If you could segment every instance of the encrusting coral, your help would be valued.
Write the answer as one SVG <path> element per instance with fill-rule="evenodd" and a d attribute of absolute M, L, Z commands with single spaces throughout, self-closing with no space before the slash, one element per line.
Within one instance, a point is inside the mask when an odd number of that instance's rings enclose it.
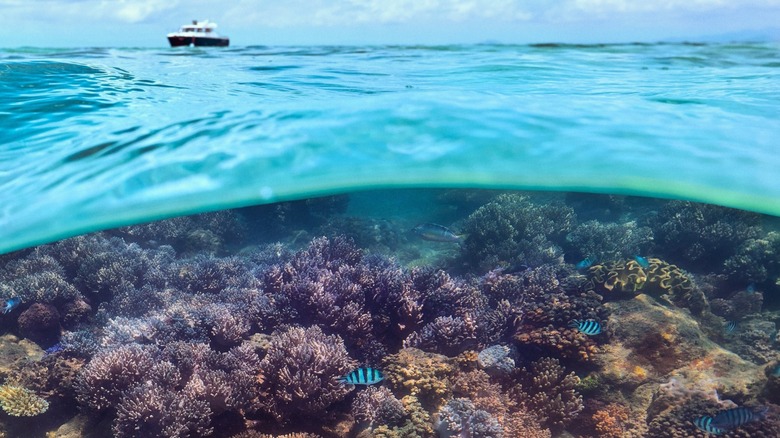
<path fill-rule="evenodd" d="M 0 388 L 0 407 L 8 414 L 14 416 L 35 416 L 46 412 L 49 406 L 48 402 L 28 389 L 16 386 L 2 385 Z"/>

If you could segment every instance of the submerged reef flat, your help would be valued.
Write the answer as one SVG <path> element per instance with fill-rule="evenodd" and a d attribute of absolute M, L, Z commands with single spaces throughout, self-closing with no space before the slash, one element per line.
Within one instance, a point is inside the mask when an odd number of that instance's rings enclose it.
<path fill-rule="evenodd" d="M 146 437 L 291 438 L 620 437 L 780 437 L 780 228 L 775 218 L 690 202 L 573 194 L 441 190 L 425 193 L 431 209 L 367 208 L 366 199 L 414 198 L 415 193 L 342 196 L 210 213 L 121 228 L 0 255 L 0 434 L 7 437 Z M 431 239 L 419 233 L 420 225 L 447 233 L 447 239 Z"/>

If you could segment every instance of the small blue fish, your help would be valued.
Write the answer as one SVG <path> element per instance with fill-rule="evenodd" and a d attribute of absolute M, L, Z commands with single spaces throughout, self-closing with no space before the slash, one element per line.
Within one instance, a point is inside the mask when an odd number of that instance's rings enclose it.
<path fill-rule="evenodd" d="M 714 416 L 710 424 L 719 429 L 727 430 L 736 428 L 753 421 L 757 421 L 764 418 L 768 408 L 766 407 L 756 410 L 745 407 L 737 407 L 721 411 Z"/>
<path fill-rule="evenodd" d="M 726 334 L 732 334 L 736 329 L 738 325 L 737 321 L 728 321 L 725 326 L 725 330 Z"/>
<path fill-rule="evenodd" d="M 633 259 L 644 269 L 648 268 L 650 264 L 647 258 L 637 255 Z"/>
<path fill-rule="evenodd" d="M 771 376 L 776 377 L 780 377 L 780 364 L 777 364 L 771 372 Z"/>
<path fill-rule="evenodd" d="M 384 377 L 381 371 L 370 367 L 360 367 L 338 380 L 341 382 L 354 385 L 370 385 L 375 384 L 383 380 Z"/>
<path fill-rule="evenodd" d="M 600 334 L 602 330 L 601 325 L 598 321 L 592 320 L 575 320 L 569 324 L 569 327 L 576 328 L 581 332 L 591 336 Z"/>
<path fill-rule="evenodd" d="M 751 282 L 746 288 L 746 291 L 750 294 L 754 293 L 756 292 L 756 288 L 755 283 Z"/>
<path fill-rule="evenodd" d="M 50 355 L 55 354 L 64 350 L 64 347 L 59 343 L 57 343 L 52 346 L 46 349 L 44 352 L 45 355 Z"/>
<path fill-rule="evenodd" d="M 713 417 L 705 415 L 697 418 L 693 421 L 694 425 L 701 430 L 714 435 L 719 435 L 725 433 L 726 431 L 717 427 L 712 425 Z"/>
<path fill-rule="evenodd" d="M 583 270 L 588 268 L 592 266 L 594 262 L 593 258 L 588 257 L 575 264 L 575 268 L 578 270 Z"/>
<path fill-rule="evenodd" d="M 457 235 L 451 230 L 444 226 L 432 223 L 424 223 L 417 226 L 411 231 L 424 240 L 440 242 L 461 242 L 461 237 Z"/>
<path fill-rule="evenodd" d="M 4 304 L 3 311 L 4 315 L 10 312 L 20 305 L 22 301 L 19 297 L 14 297 L 7 299 Z"/>

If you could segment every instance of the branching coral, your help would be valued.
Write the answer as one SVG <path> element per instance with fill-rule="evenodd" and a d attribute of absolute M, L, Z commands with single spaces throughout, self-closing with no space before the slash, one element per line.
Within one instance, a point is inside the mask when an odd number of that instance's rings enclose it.
<path fill-rule="evenodd" d="M 512 388 L 513 395 L 521 406 L 536 417 L 544 424 L 553 429 L 561 429 L 577 417 L 584 407 L 582 398 L 576 389 L 580 379 L 573 373 L 566 374 L 556 358 L 543 358 L 532 363 L 530 368 L 519 371 L 518 378 L 518 384 Z"/>
<path fill-rule="evenodd" d="M 534 266 L 556 261 L 562 254 L 558 242 L 562 242 L 562 237 L 570 231 L 576 220 L 573 209 L 561 203 L 534 204 L 529 197 L 515 194 L 503 194 L 478 209 L 467 218 L 462 231 L 468 236 L 463 243 L 463 254 L 464 262 L 484 272 L 504 265 L 513 266 L 522 264 Z"/>
<path fill-rule="evenodd" d="M 655 252 L 670 260 L 683 264 L 689 269 L 713 270 L 720 268 L 722 262 L 735 253 L 736 249 L 748 239 L 757 238 L 760 234 L 760 216 L 754 213 L 722 207 L 685 201 L 670 201 L 661 210 L 657 217 L 651 222 L 657 247 Z"/>
<path fill-rule="evenodd" d="M 357 421 L 367 423 L 371 429 L 382 425 L 392 427 L 401 425 L 407 414 L 401 401 L 395 398 L 390 390 L 385 387 L 369 387 L 364 390 L 359 392 L 352 403 L 351 411 L 352 415 Z"/>
<path fill-rule="evenodd" d="M 618 223 L 603 223 L 593 220 L 578 225 L 566 238 L 577 262 L 587 257 L 602 261 L 616 260 L 631 257 L 637 254 L 643 254 L 647 252 L 653 242 L 653 233 L 649 227 L 639 227 L 636 222 Z"/>
<path fill-rule="evenodd" d="M 116 406 L 124 394 L 138 384 L 148 379 L 151 372 L 157 361 L 157 348 L 129 345 L 106 351 L 95 356 L 81 371 L 75 384 L 78 399 L 80 403 L 95 410 L 100 411 Z"/>
<path fill-rule="evenodd" d="M 43 413 L 47 410 L 49 405 L 46 400 L 36 395 L 28 389 L 16 386 L 4 385 L 0 387 L 0 406 L 8 414 L 14 416 L 35 416 Z"/>
<path fill-rule="evenodd" d="M 272 337 L 266 355 L 259 364 L 261 402 L 265 410 L 281 421 L 300 415 L 314 413 L 345 397 L 350 388 L 337 380 L 348 372 L 356 365 L 348 356 L 342 340 L 336 335 L 326 336 L 317 326 L 306 329 L 295 327 L 275 333 Z"/>
<path fill-rule="evenodd" d="M 209 427 L 211 414 L 209 404 L 186 391 L 181 392 L 150 381 L 137 386 L 124 396 L 121 402 L 117 407 L 117 414 L 113 426 L 113 432 L 116 437 L 164 437 L 175 438 L 208 436 L 213 432 L 213 428 Z"/>

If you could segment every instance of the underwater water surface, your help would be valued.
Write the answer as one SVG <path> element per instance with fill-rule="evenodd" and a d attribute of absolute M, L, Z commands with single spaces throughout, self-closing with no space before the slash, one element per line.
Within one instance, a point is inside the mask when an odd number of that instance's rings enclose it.
<path fill-rule="evenodd" d="M 174 49 L 6 49 L 0 52 L 0 188 L 0 435 L 14 437 L 434 438 L 439 437 L 775 437 L 780 435 L 780 185 L 776 170 L 779 46 L 770 44 L 710 45 L 658 45 L 232 48 L 226 50 Z"/>
<path fill-rule="evenodd" d="M 777 120 L 780 47 L 775 44 L 636 44 L 577 46 L 558 45 L 514 46 L 490 45 L 423 47 L 243 47 L 222 50 L 180 49 L 4 49 L 0 54 L 0 110 L 4 128 L 0 135 L 0 251 L 7 251 L 72 235 L 161 217 L 362 189 L 425 186 L 574 190 L 684 198 L 780 215 L 777 142 Z"/>

